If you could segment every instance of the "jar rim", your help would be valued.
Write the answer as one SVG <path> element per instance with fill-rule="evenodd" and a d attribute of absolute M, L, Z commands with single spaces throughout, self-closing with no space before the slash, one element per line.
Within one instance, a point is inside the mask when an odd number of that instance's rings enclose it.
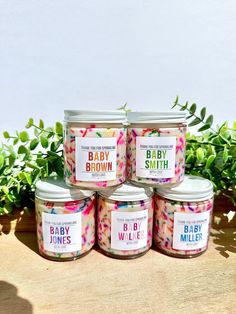
<path fill-rule="evenodd" d="M 82 200 L 91 197 L 95 194 L 95 191 L 84 190 L 80 190 L 76 188 L 67 186 L 64 181 L 64 180 L 55 176 L 51 177 L 49 177 L 43 180 L 39 180 L 36 184 L 35 197 L 38 199 L 47 201 L 58 202 L 65 202 L 69 201 Z"/>
<path fill-rule="evenodd" d="M 213 185 L 211 181 L 207 179 L 197 176 L 189 175 L 185 175 L 183 181 L 176 185 L 171 187 L 172 186 L 165 187 L 164 185 L 159 187 L 155 189 L 155 193 L 165 198 L 176 201 L 191 202 L 195 202 L 202 201 L 210 199 L 214 196 L 213 189 Z"/>
<path fill-rule="evenodd" d="M 91 123 L 105 123 L 109 124 L 116 123 L 126 123 L 127 121 L 125 112 L 120 110 L 64 110 L 64 121 L 67 122 Z"/>
<path fill-rule="evenodd" d="M 180 123 L 186 123 L 186 114 L 183 112 L 163 112 L 143 111 L 131 111 L 133 112 L 128 112 L 128 114 L 127 118 L 129 123 L 138 123 L 142 124 L 147 123 L 158 123 L 162 124 L 169 123 L 173 124 Z"/>
<path fill-rule="evenodd" d="M 104 190 L 98 192 L 98 195 L 110 200 L 119 201 L 132 202 L 146 200 L 153 196 L 153 191 L 151 188 L 147 187 L 139 187 L 134 185 L 130 183 L 126 183 L 117 187 Z"/>

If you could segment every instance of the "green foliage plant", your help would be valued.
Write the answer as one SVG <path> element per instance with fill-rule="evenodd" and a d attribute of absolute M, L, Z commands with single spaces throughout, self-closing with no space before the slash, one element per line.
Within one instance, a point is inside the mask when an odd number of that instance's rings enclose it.
<path fill-rule="evenodd" d="M 13 136 L 6 131 L 3 133 L 6 143 L 2 143 L 0 150 L 0 215 L 11 213 L 14 208 L 21 208 L 26 210 L 33 207 L 35 187 L 36 180 L 44 178 L 54 173 L 63 178 L 63 151 L 62 147 L 63 141 L 63 127 L 60 122 L 56 122 L 54 127 L 45 127 L 42 118 L 37 125 L 31 117 L 26 126 L 26 130 L 17 133 Z"/>
<path fill-rule="evenodd" d="M 189 127 L 198 126 L 199 135 L 194 135 L 187 132 L 186 157 L 186 173 L 204 177 L 211 180 L 213 182 L 216 193 L 222 193 L 225 197 L 229 198 L 232 203 L 236 206 L 236 122 L 232 128 L 229 127 L 227 122 L 225 122 L 221 125 L 213 129 L 213 122 L 214 120 L 213 115 L 207 115 L 207 111 L 205 107 L 203 107 L 198 111 L 196 103 L 190 104 L 187 102 L 183 105 L 179 103 L 178 97 L 177 96 L 172 108 L 179 108 L 180 111 L 185 111 L 188 113 L 187 118 Z"/>

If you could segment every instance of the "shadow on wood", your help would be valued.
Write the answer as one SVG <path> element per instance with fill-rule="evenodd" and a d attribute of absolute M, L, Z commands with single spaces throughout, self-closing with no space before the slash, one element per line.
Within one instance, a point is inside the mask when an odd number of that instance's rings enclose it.
<path fill-rule="evenodd" d="M 0 313 L 7 313 L 28 314 L 32 314 L 33 312 L 32 304 L 27 300 L 17 295 L 18 291 L 16 287 L 13 285 L 5 281 L 0 281 Z"/>

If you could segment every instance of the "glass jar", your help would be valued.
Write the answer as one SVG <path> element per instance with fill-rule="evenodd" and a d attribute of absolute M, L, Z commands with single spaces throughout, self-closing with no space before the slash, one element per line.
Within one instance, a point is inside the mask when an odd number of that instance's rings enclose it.
<path fill-rule="evenodd" d="M 127 173 L 128 179 L 136 184 L 143 184 L 154 187 L 163 184 L 177 184 L 183 180 L 185 167 L 185 148 L 186 126 L 185 114 L 181 112 L 165 112 L 161 113 L 153 112 L 131 112 L 127 114 L 130 125 L 127 132 Z"/>
<path fill-rule="evenodd" d="M 131 184 L 124 184 L 117 188 L 99 192 L 97 204 L 97 226 L 98 244 L 103 253 L 109 256 L 122 259 L 129 259 L 138 257 L 146 253 L 150 248 L 152 244 L 153 214 L 154 203 L 152 197 L 153 193 L 151 189 L 132 186 Z"/>
<path fill-rule="evenodd" d="M 186 175 L 183 182 L 175 187 L 169 187 L 160 186 L 155 193 L 154 230 L 154 243 L 160 250 L 170 256 L 187 258 L 198 256 L 207 250 L 213 209 L 213 185 L 209 180 L 199 177 Z"/>
<path fill-rule="evenodd" d="M 95 242 L 95 216 L 96 198 L 94 192 L 90 191 L 84 191 L 73 188 L 68 188 L 65 184 L 63 180 L 53 177 L 54 178 L 49 178 L 44 181 L 38 181 L 36 185 L 35 199 L 36 211 L 37 235 L 39 251 L 41 255 L 51 260 L 62 261 L 73 260 L 83 256 L 92 248 Z"/>
<path fill-rule="evenodd" d="M 100 190 L 105 188 L 119 185 L 125 181 L 126 177 L 126 127 L 124 127 L 126 120 L 125 113 L 120 111 L 87 111 L 65 110 L 64 154 L 65 164 L 65 180 L 67 185 L 74 186 L 84 189 Z"/>

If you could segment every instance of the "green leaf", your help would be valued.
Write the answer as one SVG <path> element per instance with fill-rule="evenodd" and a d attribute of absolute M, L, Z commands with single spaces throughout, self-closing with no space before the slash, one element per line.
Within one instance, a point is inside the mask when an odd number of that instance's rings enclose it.
<path fill-rule="evenodd" d="M 21 186 L 20 187 L 20 182 L 17 182 L 17 193 L 20 194 Z"/>
<path fill-rule="evenodd" d="M 206 164 L 205 168 L 206 166 L 206 169 L 209 169 L 213 163 L 216 157 L 215 155 L 210 155 L 207 160 Z"/>
<path fill-rule="evenodd" d="M 213 123 L 213 115 L 212 115 L 208 116 L 208 117 L 205 122 L 205 123 L 210 125 L 210 127 Z"/>
<path fill-rule="evenodd" d="M 30 150 L 34 150 L 38 145 L 39 144 L 39 140 L 36 138 L 32 140 L 31 139 L 30 146 Z"/>
<path fill-rule="evenodd" d="M 28 153 L 28 149 L 23 145 L 20 145 L 18 149 L 18 154 L 24 154 Z"/>
<path fill-rule="evenodd" d="M 5 158 L 3 154 L 0 154 L 0 171 L 4 166 L 5 162 Z"/>
<path fill-rule="evenodd" d="M 14 146 L 15 145 L 19 142 L 19 138 L 15 138 L 13 142 Z"/>
<path fill-rule="evenodd" d="M 221 140 L 220 142 L 223 144 L 227 144 L 230 145 L 230 141 L 228 141 L 225 137 L 220 134 L 219 135 L 219 136 Z"/>
<path fill-rule="evenodd" d="M 176 98 L 174 102 L 173 103 L 172 109 L 176 107 L 178 103 L 178 96 L 176 96 Z M 120 108 L 120 109 L 124 109 L 122 108 Z M 119 107 L 118 109 L 119 111 Z"/>
<path fill-rule="evenodd" d="M 9 192 L 9 188 L 6 186 L 2 186 L 2 191 L 5 192 L 3 193 L 7 195 Z"/>
<path fill-rule="evenodd" d="M 29 118 L 28 122 L 25 127 L 28 128 L 30 128 L 34 123 L 34 122 L 33 118 Z"/>
<path fill-rule="evenodd" d="M 47 153 L 49 156 L 55 158 L 53 159 L 57 158 L 56 159 L 60 156 L 58 154 L 52 151 L 47 151 Z"/>
<path fill-rule="evenodd" d="M 204 120 L 206 113 L 206 109 L 207 108 L 203 107 L 200 112 L 201 119 Z"/>
<path fill-rule="evenodd" d="M 206 130 L 210 128 L 210 124 L 206 124 L 204 125 L 198 129 L 198 132 L 201 132 Z"/>
<path fill-rule="evenodd" d="M 32 163 L 28 162 L 26 162 L 25 165 L 30 168 L 34 169 L 38 169 L 40 168 L 36 165 Z"/>
<path fill-rule="evenodd" d="M 11 203 L 8 203 L 4 204 L 2 208 L 3 208 L 4 213 L 7 214 L 11 213 L 13 209 L 13 204 Z"/>
<path fill-rule="evenodd" d="M 61 158 L 59 158 L 55 160 L 53 166 L 54 164 L 54 168 L 58 176 L 63 177 L 64 173 L 64 171 L 62 163 Z"/>
<path fill-rule="evenodd" d="M 201 123 L 201 119 L 197 117 L 197 119 L 196 117 L 193 121 L 188 124 L 189 127 L 194 126 L 200 123 Z"/>
<path fill-rule="evenodd" d="M 49 144 L 48 138 L 46 137 L 41 136 L 40 139 L 41 144 L 43 148 L 47 148 Z"/>
<path fill-rule="evenodd" d="M 63 140 L 61 138 L 61 140 L 54 142 L 51 143 L 50 148 L 51 151 L 55 152 L 59 149 L 62 144 Z"/>
<path fill-rule="evenodd" d="M 32 183 L 31 177 L 29 173 L 25 172 L 24 171 L 24 175 L 28 184 L 31 185 Z"/>
<path fill-rule="evenodd" d="M 34 134 L 36 137 L 40 137 L 39 136 L 41 132 L 39 129 L 35 128 L 34 129 Z"/>
<path fill-rule="evenodd" d="M 36 162 L 39 167 L 44 167 L 46 164 L 46 160 L 42 158 L 38 158 L 37 157 Z"/>
<path fill-rule="evenodd" d="M 40 119 L 39 123 L 39 127 L 42 129 L 44 129 L 44 123 L 42 119 Z"/>
<path fill-rule="evenodd" d="M 6 131 L 5 132 L 4 130 L 3 135 L 5 139 L 9 139 L 10 137 L 9 133 Z"/>
<path fill-rule="evenodd" d="M 60 122 L 56 122 L 56 124 L 55 129 L 57 134 L 59 135 L 63 135 L 63 127 L 61 123 Z"/>
<path fill-rule="evenodd" d="M 185 111 L 186 110 L 188 106 L 188 102 L 186 102 L 186 104 L 180 108 L 180 111 Z"/>
<path fill-rule="evenodd" d="M 22 133 L 21 131 L 19 137 L 22 142 L 26 142 L 29 141 L 29 136 L 27 132 L 26 131 L 22 131 Z"/>
<path fill-rule="evenodd" d="M 224 147 L 223 156 L 223 164 L 225 164 L 227 162 L 228 158 L 228 151 L 226 147 Z"/>
<path fill-rule="evenodd" d="M 198 161 L 202 162 L 205 156 L 204 150 L 200 147 L 199 147 L 196 152 L 196 156 Z"/>
<path fill-rule="evenodd" d="M 195 103 L 193 103 L 190 108 L 189 110 L 191 114 L 195 114 L 196 110 L 196 108 L 197 108 Z"/>
<path fill-rule="evenodd" d="M 190 164 L 194 162 L 195 160 L 195 156 L 193 154 L 189 154 L 186 159 L 186 164 Z"/>
<path fill-rule="evenodd" d="M 233 172 L 236 171 L 236 161 L 235 161 L 231 168 L 232 173 Z"/>

